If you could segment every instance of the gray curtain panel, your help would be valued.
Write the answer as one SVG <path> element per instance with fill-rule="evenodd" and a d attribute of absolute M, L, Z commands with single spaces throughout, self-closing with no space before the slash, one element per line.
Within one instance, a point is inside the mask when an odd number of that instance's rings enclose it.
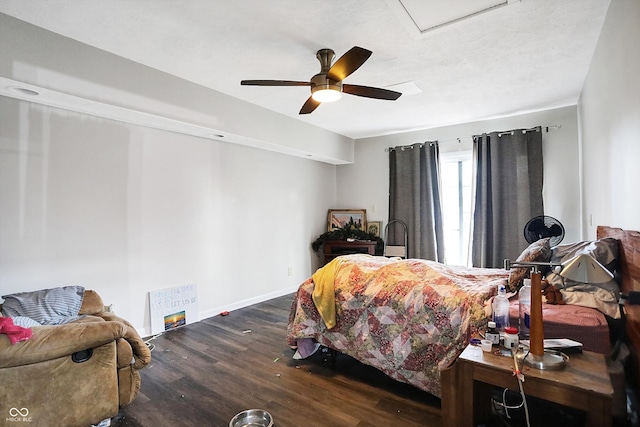
<path fill-rule="evenodd" d="M 474 137 L 474 159 L 476 166 L 472 245 L 472 262 L 474 267 L 502 267 L 505 258 L 515 260 L 528 245 L 523 235 L 523 229 L 528 220 L 544 213 L 542 193 L 543 181 L 542 133 L 538 127 L 535 131 L 516 130 L 509 132 L 495 132 Z"/>
<path fill-rule="evenodd" d="M 408 233 L 408 257 L 426 259 L 444 262 L 444 243 L 440 197 L 439 158 L 439 151 L 437 143 L 425 143 L 402 147 L 389 148 L 390 187 L 389 192 L 389 221 L 396 220 L 401 220 L 407 225 Z M 386 244 L 397 245 L 403 245 L 404 234 L 401 225 L 389 229 Z"/>

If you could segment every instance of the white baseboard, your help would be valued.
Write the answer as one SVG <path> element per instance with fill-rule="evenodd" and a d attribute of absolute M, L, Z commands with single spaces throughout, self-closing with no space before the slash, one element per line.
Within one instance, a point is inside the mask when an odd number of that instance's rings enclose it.
<path fill-rule="evenodd" d="M 276 291 L 229 304 L 225 306 L 215 307 L 211 309 L 199 312 L 200 320 L 219 315 L 222 311 L 231 311 L 235 310 L 266 301 L 295 292 L 298 289 L 299 285 L 289 288 L 281 289 Z"/>
<path fill-rule="evenodd" d="M 282 289 L 272 292 L 236 302 L 223 306 L 216 307 L 198 312 L 199 320 L 201 320 L 220 315 L 220 312 L 237 310 L 246 307 L 285 295 L 293 293 L 298 289 L 299 285 Z M 151 336 L 150 328 L 136 327 L 138 334 L 142 337 L 147 338 Z"/>

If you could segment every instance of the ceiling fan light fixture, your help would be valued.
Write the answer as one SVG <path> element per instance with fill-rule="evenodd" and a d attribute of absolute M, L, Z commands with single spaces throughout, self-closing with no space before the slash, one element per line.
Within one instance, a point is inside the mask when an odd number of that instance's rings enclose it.
<path fill-rule="evenodd" d="M 342 97 L 342 93 L 338 86 L 328 85 L 317 86 L 312 89 L 312 97 L 315 101 L 324 103 L 329 102 L 333 102 L 338 100 Z"/>
<path fill-rule="evenodd" d="M 381 88 L 348 84 L 343 85 L 343 80 L 359 68 L 371 55 L 372 51 L 355 46 L 333 63 L 334 51 L 330 49 L 319 49 L 316 55 L 322 69 L 308 81 L 272 80 L 242 80 L 240 85 L 267 86 L 310 86 L 311 95 L 305 102 L 298 114 L 308 114 L 314 111 L 321 103 L 338 101 L 341 97 L 343 92 L 352 95 L 369 98 L 388 100 L 397 100 L 403 93 Z"/>

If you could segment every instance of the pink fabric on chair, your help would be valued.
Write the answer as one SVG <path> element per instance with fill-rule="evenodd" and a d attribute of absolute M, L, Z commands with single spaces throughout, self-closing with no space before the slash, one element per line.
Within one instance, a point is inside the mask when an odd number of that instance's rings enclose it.
<path fill-rule="evenodd" d="M 13 320 L 9 317 L 0 317 L 0 334 L 6 334 L 12 344 L 29 339 L 32 334 L 32 330 L 28 328 L 23 327 L 14 325 Z"/>

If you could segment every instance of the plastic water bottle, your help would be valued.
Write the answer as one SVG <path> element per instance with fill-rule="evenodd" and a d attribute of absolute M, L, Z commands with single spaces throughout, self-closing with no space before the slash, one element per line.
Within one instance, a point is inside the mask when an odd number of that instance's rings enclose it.
<path fill-rule="evenodd" d="M 530 319 L 531 297 L 531 279 L 524 279 L 524 284 L 520 290 L 518 295 L 519 303 L 519 325 L 520 339 L 528 340 L 530 336 Z"/>
<path fill-rule="evenodd" d="M 496 328 L 499 332 L 501 336 L 504 336 L 505 327 L 507 327 L 510 325 L 509 320 L 509 308 L 510 306 L 508 298 L 506 296 L 506 290 L 504 285 L 498 285 L 498 295 L 494 298 L 493 305 L 493 320 L 496 324 Z"/>

